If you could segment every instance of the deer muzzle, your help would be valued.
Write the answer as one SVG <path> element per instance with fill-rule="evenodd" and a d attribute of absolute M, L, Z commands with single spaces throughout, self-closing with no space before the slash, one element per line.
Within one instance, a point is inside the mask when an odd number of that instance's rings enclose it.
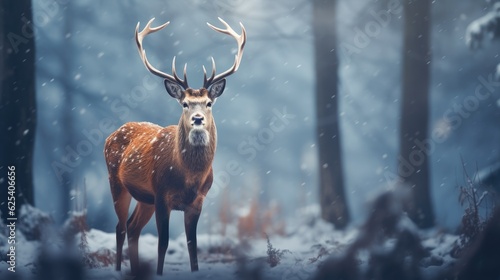
<path fill-rule="evenodd" d="M 205 124 L 205 120 L 204 116 L 198 113 L 194 114 L 193 114 L 191 118 L 191 124 L 193 127 L 200 126 L 204 126 Z"/>

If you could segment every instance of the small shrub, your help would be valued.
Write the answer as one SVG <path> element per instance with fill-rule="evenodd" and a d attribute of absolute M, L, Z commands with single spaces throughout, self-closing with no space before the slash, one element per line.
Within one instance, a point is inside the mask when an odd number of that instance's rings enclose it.
<path fill-rule="evenodd" d="M 277 249 L 273 247 L 268 236 L 266 234 L 267 244 L 267 254 L 268 256 L 267 261 L 271 267 L 275 267 L 276 266 L 281 262 L 281 258 L 287 253 L 291 253 L 290 252 L 289 250 L 283 250 Z"/>
<path fill-rule="evenodd" d="M 463 162 L 462 161 L 465 185 L 460 186 L 459 202 L 464 207 L 465 207 L 461 222 L 460 236 L 456 243 L 452 252 L 453 256 L 457 257 L 461 255 L 465 248 L 483 232 L 485 227 L 491 216 L 489 210 L 494 208 L 492 202 L 493 200 L 489 192 L 485 191 L 479 193 L 478 188 L 481 187 L 481 182 L 475 177 L 471 178 L 466 170 Z M 490 206 L 487 202 L 491 202 Z"/>
<path fill-rule="evenodd" d="M 86 267 L 91 268 L 97 268 L 111 266 L 115 263 L 116 255 L 115 253 L 108 249 L 99 249 L 98 251 L 94 252 L 85 252 L 84 256 L 84 260 L 83 260 Z"/>

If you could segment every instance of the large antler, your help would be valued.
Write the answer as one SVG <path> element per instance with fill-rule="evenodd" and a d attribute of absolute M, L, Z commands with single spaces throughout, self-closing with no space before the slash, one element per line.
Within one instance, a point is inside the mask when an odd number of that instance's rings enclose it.
<path fill-rule="evenodd" d="M 173 75 L 168 74 L 161 71 L 152 66 L 149 62 L 146 56 L 146 52 L 143 47 L 142 42 L 143 40 L 148 34 L 153 33 L 162 29 L 169 25 L 170 22 L 167 22 L 157 27 L 150 27 L 155 18 L 152 18 L 141 32 L 138 32 L 139 28 L 140 22 L 138 22 L 135 32 L 135 37 L 139 53 L 142 60 L 147 69 L 153 74 L 179 84 L 185 89 L 189 88 L 188 87 L 187 76 L 186 72 L 187 68 L 187 64 L 185 64 L 184 69 L 184 80 L 180 79 L 177 75 L 175 65 L 175 55 L 172 62 L 172 71 Z"/>
<path fill-rule="evenodd" d="M 207 79 L 206 70 L 203 65 L 204 77 L 204 88 L 208 89 L 211 85 L 221 80 L 234 73 L 238 70 L 242 58 L 243 50 L 245 45 L 246 39 L 246 31 L 241 21 L 240 24 L 242 31 L 241 35 L 237 34 L 226 22 L 219 17 L 218 19 L 225 25 L 226 29 L 221 29 L 214 26 L 209 23 L 206 24 L 214 30 L 231 36 L 236 40 L 238 45 L 238 49 L 233 66 L 224 72 L 215 76 L 216 68 L 214 60 L 212 56 L 212 70 L 211 77 Z"/>

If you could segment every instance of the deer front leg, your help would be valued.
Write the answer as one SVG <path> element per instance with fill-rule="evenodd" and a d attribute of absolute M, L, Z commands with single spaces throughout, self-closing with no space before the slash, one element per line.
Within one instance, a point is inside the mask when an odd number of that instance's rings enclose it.
<path fill-rule="evenodd" d="M 158 258 L 157 271 L 157 275 L 162 275 L 165 256 L 168 247 L 169 239 L 169 222 L 170 210 L 167 206 L 163 201 L 156 201 L 156 221 L 158 233 Z"/>
<path fill-rule="evenodd" d="M 190 259 L 191 271 L 198 271 L 197 247 L 197 238 L 196 233 L 197 229 L 197 225 L 201 211 L 201 208 L 195 207 L 194 208 L 190 208 L 185 211 L 184 215 L 185 229 L 187 241 L 188 250 Z"/>

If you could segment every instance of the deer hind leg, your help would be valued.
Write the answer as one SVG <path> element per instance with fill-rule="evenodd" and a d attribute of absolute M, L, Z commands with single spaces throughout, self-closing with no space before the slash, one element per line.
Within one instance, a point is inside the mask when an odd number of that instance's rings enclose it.
<path fill-rule="evenodd" d="M 131 271 L 132 275 L 136 275 L 138 271 L 139 267 L 138 248 L 138 242 L 141 231 L 151 218 L 155 210 L 154 205 L 147 204 L 138 202 L 131 216 L 127 222 L 127 230 L 129 251 L 131 267 Z"/>
<path fill-rule="evenodd" d="M 119 183 L 115 180 L 110 177 L 110 183 L 114 204 L 115 211 L 118 218 L 118 222 L 116 228 L 116 249 L 117 253 L 116 258 L 116 270 L 121 271 L 122 253 L 123 245 L 125 240 L 126 234 L 126 224 L 128 216 L 128 212 L 131 200 L 131 196 L 125 188 Z"/>

